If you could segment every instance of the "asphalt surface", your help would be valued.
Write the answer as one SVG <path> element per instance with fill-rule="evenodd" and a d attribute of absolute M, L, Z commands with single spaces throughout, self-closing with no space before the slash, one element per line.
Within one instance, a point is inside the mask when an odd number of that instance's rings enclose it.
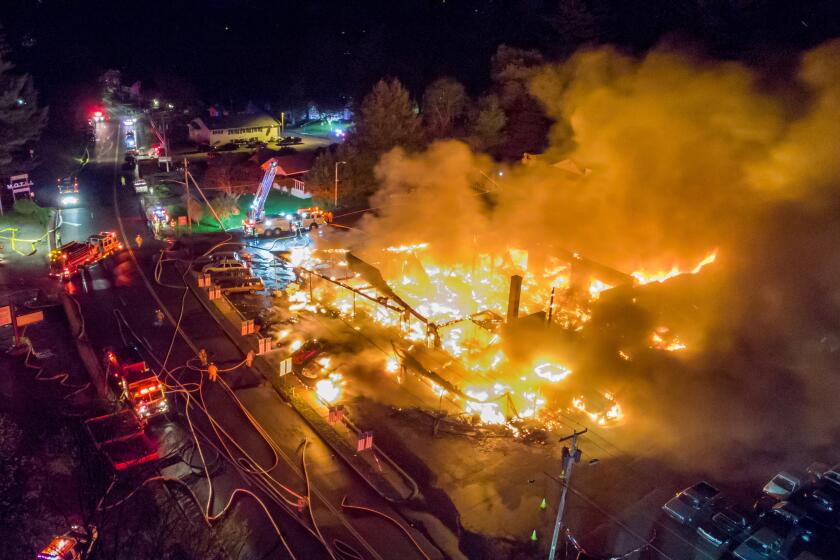
<path fill-rule="evenodd" d="M 261 497 L 295 555 L 302 558 L 331 557 L 310 531 L 315 528 L 306 511 L 302 514 L 279 498 L 281 484 L 304 496 L 307 485 L 303 470 L 302 443 L 307 440 L 306 461 L 315 521 L 333 555 L 339 540 L 366 558 L 423 558 L 398 527 L 376 517 L 341 512 L 341 501 L 346 496 L 351 503 L 365 505 L 398 517 L 394 510 L 354 475 L 341 460 L 335 457 L 301 418 L 253 374 L 240 367 L 223 376 L 266 432 L 259 434 L 227 390 L 218 383 L 211 383 L 190 369 L 175 375 L 184 382 L 202 381 L 202 396 L 209 414 L 231 437 L 214 435 L 209 418 L 202 411 L 191 408 L 190 418 L 213 445 L 231 447 L 231 467 L 251 460 L 268 472 L 254 475 L 236 469 L 243 485 Z M 227 368 L 242 361 L 242 356 L 190 294 L 183 300 L 184 312 L 180 326 L 190 342 L 175 336 L 172 324 L 155 325 L 155 309 L 162 306 L 177 322 L 184 290 L 160 286 L 154 282 L 154 260 L 161 245 L 152 241 L 135 195 L 119 183 L 118 172 L 122 157 L 122 127 L 116 123 L 99 124 L 97 147 L 93 159 L 80 176 L 86 206 L 62 210 L 61 238 L 64 242 L 108 229 L 125 235 L 123 242 L 132 247 L 134 257 L 126 251 L 80 274 L 66 288 L 81 302 L 89 339 L 97 346 L 122 344 L 124 339 L 135 342 L 148 353 L 150 365 L 166 360 L 168 371 L 195 360 L 194 347 L 207 349 L 211 360 Z M 257 508 L 248 508 L 247 523 L 253 534 L 254 558 L 286 554 L 267 517 Z M 214 488 L 212 513 L 217 513 L 229 498 L 235 484 L 229 481 Z M 162 277 L 162 283 L 177 286 L 181 280 L 170 272 Z M 430 557 L 440 556 L 432 546 L 425 542 Z M 134 240 L 138 233 L 146 240 L 139 249 Z M 185 416 L 176 419 L 183 427 Z M 252 499 L 239 497 L 244 503 Z"/>

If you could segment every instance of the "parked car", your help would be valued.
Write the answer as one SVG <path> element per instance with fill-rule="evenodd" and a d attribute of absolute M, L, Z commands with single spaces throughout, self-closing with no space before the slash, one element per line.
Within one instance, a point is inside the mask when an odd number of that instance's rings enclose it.
<path fill-rule="evenodd" d="M 792 494 L 804 486 L 806 479 L 805 475 L 798 473 L 787 471 L 782 471 L 775 475 L 763 488 L 764 493 L 780 501 L 786 499 Z"/>
<path fill-rule="evenodd" d="M 207 264 L 200 268 L 203 274 L 211 274 L 219 272 L 228 272 L 237 269 L 248 271 L 248 267 L 241 261 L 237 259 L 221 259 Z"/>
<path fill-rule="evenodd" d="M 832 526 L 836 523 L 838 510 L 840 509 L 840 497 L 829 489 L 810 489 L 791 496 L 790 501 L 802 508 L 806 511 L 807 515 L 819 523 L 826 526 Z"/>
<path fill-rule="evenodd" d="M 238 149 L 238 144 L 232 142 L 228 142 L 228 143 L 216 145 L 213 149 L 215 152 L 232 151 Z"/>
<path fill-rule="evenodd" d="M 736 506 L 729 506 L 716 513 L 708 520 L 700 524 L 697 530 L 699 536 L 717 549 L 724 549 L 741 540 L 753 531 L 758 519 L 752 514 L 742 510 Z"/>
<path fill-rule="evenodd" d="M 250 293 L 254 293 L 265 289 L 261 279 L 257 277 L 249 276 L 238 278 L 232 278 L 221 280 L 216 280 L 214 277 L 214 282 L 221 288 L 222 293 L 240 293 L 245 292 Z"/>
<path fill-rule="evenodd" d="M 772 529 L 764 527 L 760 529 L 734 550 L 733 556 L 740 560 L 785 560 L 782 550 L 784 539 L 777 534 Z"/>
<path fill-rule="evenodd" d="M 240 269 L 247 270 L 245 264 L 238 260 L 234 259 L 224 259 L 212 262 L 202 267 L 202 273 L 206 274 L 210 273 L 223 272 L 229 271 L 233 269 Z"/>
<path fill-rule="evenodd" d="M 296 351 L 292 355 L 292 365 L 299 367 L 304 365 L 313 359 L 323 351 L 324 347 L 323 343 L 316 339 L 311 339 L 306 342 Z"/>
<path fill-rule="evenodd" d="M 662 509 L 667 515 L 680 524 L 688 526 L 695 526 L 700 522 L 710 517 L 713 512 L 713 506 L 719 502 L 722 496 L 719 490 L 706 482 L 699 482 L 680 492 L 673 498 L 663 505 Z"/>

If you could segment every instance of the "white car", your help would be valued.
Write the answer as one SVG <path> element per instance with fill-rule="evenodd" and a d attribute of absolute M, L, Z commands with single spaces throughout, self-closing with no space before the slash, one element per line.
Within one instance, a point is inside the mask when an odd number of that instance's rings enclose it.
<path fill-rule="evenodd" d="M 201 272 L 205 274 L 222 273 L 237 270 L 247 271 L 248 269 L 244 263 L 239 260 L 231 259 L 222 259 L 210 263 L 202 267 Z"/>
<path fill-rule="evenodd" d="M 782 471 L 775 475 L 763 488 L 763 493 L 780 501 L 787 499 L 792 494 L 802 487 L 805 480 L 804 476 L 794 473 L 786 471 Z"/>

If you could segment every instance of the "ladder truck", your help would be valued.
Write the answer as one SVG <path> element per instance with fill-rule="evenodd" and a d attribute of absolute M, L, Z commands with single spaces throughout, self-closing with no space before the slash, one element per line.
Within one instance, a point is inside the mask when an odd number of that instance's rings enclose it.
<path fill-rule="evenodd" d="M 292 219 L 284 214 L 267 216 L 264 212 L 265 204 L 276 175 L 278 164 L 276 158 L 271 158 L 262 165 L 264 175 L 259 185 L 256 195 L 246 218 L 243 222 L 243 229 L 245 234 L 251 236 L 262 236 L 269 237 L 296 232 L 296 227 Z"/>

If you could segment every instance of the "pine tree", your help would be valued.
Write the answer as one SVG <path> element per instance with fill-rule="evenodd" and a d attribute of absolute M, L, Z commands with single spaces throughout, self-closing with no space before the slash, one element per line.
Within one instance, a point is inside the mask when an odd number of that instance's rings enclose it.
<path fill-rule="evenodd" d="M 420 123 L 414 104 L 410 98 L 409 93 L 397 79 L 379 81 L 364 99 L 358 112 L 355 128 L 349 141 L 360 150 L 369 151 L 378 155 L 396 146 L 411 147 L 418 145 L 420 138 Z"/>
<path fill-rule="evenodd" d="M 12 73 L 14 66 L 9 60 L 9 52 L 0 36 L 0 177 L 31 169 L 32 163 L 29 151 L 39 139 L 47 121 L 48 110 L 38 106 L 38 93 L 33 84 L 32 78 L 27 74 L 18 74 Z"/>

